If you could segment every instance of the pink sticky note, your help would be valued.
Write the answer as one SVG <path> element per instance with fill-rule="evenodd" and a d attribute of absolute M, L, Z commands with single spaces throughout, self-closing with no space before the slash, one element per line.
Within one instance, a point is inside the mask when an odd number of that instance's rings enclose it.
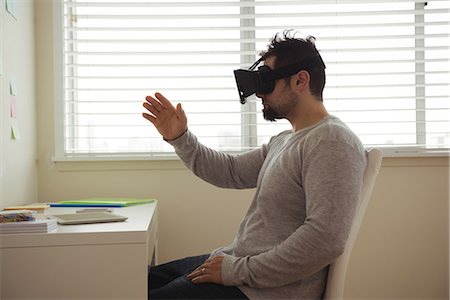
<path fill-rule="evenodd" d="M 17 115 L 17 107 L 16 96 L 11 96 L 10 101 L 10 107 L 11 117 L 15 118 Z"/>

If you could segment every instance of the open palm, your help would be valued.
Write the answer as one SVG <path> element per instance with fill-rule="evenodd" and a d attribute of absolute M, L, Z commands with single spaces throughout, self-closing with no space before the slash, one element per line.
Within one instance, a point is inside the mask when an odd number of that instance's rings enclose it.
<path fill-rule="evenodd" d="M 162 94 L 156 92 L 155 97 L 149 96 L 146 97 L 146 101 L 143 105 L 149 113 L 143 113 L 143 117 L 150 121 L 156 128 L 165 140 L 172 140 L 181 136 L 187 130 L 187 118 L 180 104 L 175 108 L 169 100 L 165 98 Z"/>

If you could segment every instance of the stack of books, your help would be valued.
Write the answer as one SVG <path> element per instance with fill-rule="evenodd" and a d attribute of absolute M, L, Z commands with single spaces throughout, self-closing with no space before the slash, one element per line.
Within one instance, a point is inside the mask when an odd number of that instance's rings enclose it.
<path fill-rule="evenodd" d="M 13 233 L 45 233 L 50 232 L 57 229 L 57 221 L 54 219 L 35 219 L 36 213 L 37 212 L 28 210 L 19 210 L 15 211 L 0 211 L 0 234 Z"/>

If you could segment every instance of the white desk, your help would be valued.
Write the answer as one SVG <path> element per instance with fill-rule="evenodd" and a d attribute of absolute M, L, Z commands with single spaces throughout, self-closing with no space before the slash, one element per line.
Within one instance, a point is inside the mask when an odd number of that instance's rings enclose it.
<path fill-rule="evenodd" d="M 157 202 L 148 204 L 114 209 L 113 213 L 126 216 L 128 220 L 121 222 L 78 225 L 58 225 L 57 231 L 43 234 L 0 234 L 0 256 L 1 274 L 0 299 L 147 299 L 147 275 L 148 265 L 155 263 L 157 239 Z M 44 214 L 74 213 L 77 208 L 48 208 Z"/>

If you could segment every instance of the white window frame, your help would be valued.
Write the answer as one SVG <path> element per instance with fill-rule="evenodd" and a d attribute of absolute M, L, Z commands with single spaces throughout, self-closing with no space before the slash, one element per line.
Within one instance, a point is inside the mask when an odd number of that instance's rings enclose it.
<path fill-rule="evenodd" d="M 64 66 L 63 41 L 64 34 L 63 29 L 63 0 L 56 0 L 54 4 L 53 16 L 54 24 L 53 28 L 54 40 L 54 109 L 55 150 L 54 161 L 61 161 L 112 160 L 168 160 L 178 159 L 174 153 L 167 155 L 129 154 L 119 155 L 107 155 L 103 156 L 95 155 L 89 155 L 81 157 L 70 157 L 65 154 L 64 143 L 64 105 L 63 101 L 64 97 L 64 81 L 63 70 Z M 400 157 L 423 156 L 449 156 L 449 148 L 429 149 L 419 149 L 415 147 L 411 147 L 411 149 L 401 148 L 385 148 L 381 147 L 385 156 Z M 416 75 L 416 109 L 424 106 L 424 75 Z M 245 126 L 245 124 L 251 124 L 256 122 L 254 115 L 242 114 L 242 130 L 250 130 L 255 126 Z M 249 111 L 253 112 L 257 111 L 256 103 L 250 103 L 243 107 L 243 112 Z M 254 55 L 248 55 L 242 58 L 242 62 L 253 62 Z M 423 39 L 416 38 L 416 48 L 423 49 Z M 424 120 L 424 111 L 416 111 L 417 120 Z M 416 35 L 423 35 L 423 26 L 416 26 Z M 423 14 L 416 14 L 416 22 L 423 23 Z M 424 71 L 424 63 L 416 63 L 416 70 L 420 70 Z M 252 32 L 246 32 L 240 37 L 244 39 L 251 37 Z M 423 129 L 421 123 L 417 122 L 418 131 L 416 133 L 419 139 L 419 132 Z M 423 3 L 416 2 L 416 9 L 423 9 Z M 250 146 L 255 144 L 255 140 L 249 140 L 244 143 Z M 423 50 L 417 50 L 416 56 L 424 56 Z M 250 8 L 242 7 L 240 12 L 247 13 Z M 241 47 L 253 47 L 243 43 Z M 252 22 L 247 20 L 241 20 L 241 22 Z M 241 25 L 250 25 L 247 23 Z"/>

